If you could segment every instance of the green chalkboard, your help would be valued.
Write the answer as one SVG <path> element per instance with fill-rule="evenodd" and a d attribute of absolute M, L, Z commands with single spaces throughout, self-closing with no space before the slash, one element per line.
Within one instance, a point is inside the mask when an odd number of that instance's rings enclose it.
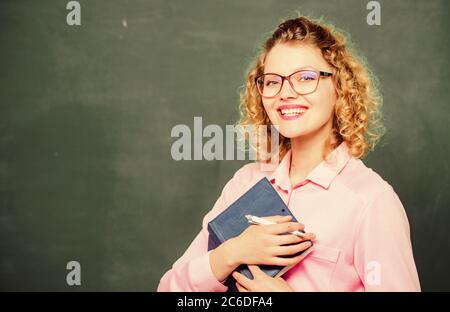
<path fill-rule="evenodd" d="M 260 43 L 283 18 L 295 16 L 297 12 L 326 19 L 347 31 L 381 81 L 387 133 L 377 149 L 364 161 L 394 186 L 408 213 L 417 265 L 423 290 L 450 290 L 450 242 L 448 234 L 450 169 L 449 108 L 449 2 L 444 0 L 416 1 L 381 1 L 381 26 L 369 26 L 366 21 L 368 1 L 353 0 L 305 1 L 168 1 L 158 0 L 80 1 L 81 25 L 67 25 L 67 1 L 2 0 L 0 7 L 0 290 L 40 290 L 87 291 L 122 290 L 155 291 L 161 276 L 183 252 L 200 229 L 202 217 L 211 209 L 226 182 L 246 161 L 173 160 L 171 156 L 171 130 L 175 125 L 185 124 L 192 129 L 195 116 L 202 116 L 203 124 L 232 125 L 238 118 L 239 87 L 243 84 L 245 72 Z M 66 281 L 68 261 L 78 261 L 81 266 L 81 286 L 69 286 Z"/>

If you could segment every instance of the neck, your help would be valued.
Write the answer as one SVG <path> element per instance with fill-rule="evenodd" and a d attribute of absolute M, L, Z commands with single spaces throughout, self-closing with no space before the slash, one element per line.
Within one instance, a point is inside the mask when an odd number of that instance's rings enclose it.
<path fill-rule="evenodd" d="M 314 133 L 291 139 L 291 146 L 292 154 L 291 158 L 290 175 L 291 183 L 293 186 L 305 179 L 308 175 L 323 159 L 324 152 L 326 151 L 326 156 L 331 151 L 329 146 L 326 146 L 328 139 L 332 132 L 332 127 L 331 123 L 328 123 Z"/>

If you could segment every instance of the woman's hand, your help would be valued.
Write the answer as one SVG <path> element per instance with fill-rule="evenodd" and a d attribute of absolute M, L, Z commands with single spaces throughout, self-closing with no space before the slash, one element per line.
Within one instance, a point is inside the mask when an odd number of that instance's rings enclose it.
<path fill-rule="evenodd" d="M 230 251 L 234 258 L 236 264 L 258 265 L 260 264 L 284 266 L 294 265 L 303 259 L 302 255 L 291 257 L 281 257 L 284 256 L 291 256 L 305 250 L 311 246 L 310 240 L 316 239 L 314 233 L 306 233 L 304 238 L 291 234 L 279 235 L 292 231 L 304 229 L 304 225 L 297 222 L 288 222 L 293 218 L 290 216 L 273 216 L 263 218 L 278 223 L 271 225 L 251 225 L 242 233 L 229 241 L 229 245 Z"/>
<path fill-rule="evenodd" d="M 263 218 L 278 223 L 273 225 L 251 225 L 242 233 L 238 236 L 228 240 L 219 246 L 210 253 L 210 265 L 213 273 L 217 280 L 223 282 L 240 264 L 261 264 L 285 266 L 294 265 L 303 259 L 303 255 L 287 258 L 280 257 L 292 255 L 307 249 L 312 245 L 304 240 L 315 240 L 315 235 L 309 232 L 302 238 L 292 234 L 279 235 L 296 230 L 303 230 L 304 226 L 297 222 L 289 222 L 293 218 L 290 216 L 274 216 Z M 284 245 L 294 244 L 289 247 Z"/>
<path fill-rule="evenodd" d="M 249 268 L 253 276 L 253 280 L 249 279 L 245 276 L 236 271 L 232 275 L 236 280 L 236 286 L 240 292 L 290 292 L 294 291 L 287 283 L 282 277 L 272 277 L 263 272 L 258 266 L 252 265 L 248 265 Z"/>

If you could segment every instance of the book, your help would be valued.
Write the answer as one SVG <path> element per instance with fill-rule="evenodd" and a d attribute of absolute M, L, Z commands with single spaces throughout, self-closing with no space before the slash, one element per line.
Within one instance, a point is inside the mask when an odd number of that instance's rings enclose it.
<path fill-rule="evenodd" d="M 267 178 L 263 178 L 252 187 L 221 213 L 208 223 L 208 231 L 209 235 L 208 244 L 208 251 L 214 249 L 227 240 L 240 235 L 250 224 L 244 215 L 254 215 L 260 217 L 265 217 L 277 215 L 283 216 L 288 215 L 292 216 L 292 222 L 297 222 L 297 220 Z M 293 266 L 259 265 L 260 269 L 270 276 L 275 277 L 281 276 Z M 254 279 L 247 265 L 241 265 L 235 270 L 250 279 Z M 234 278 L 230 275 L 225 283 L 229 292 L 237 291 Z M 308 253 L 312 251 L 312 246 L 307 249 L 294 255 L 285 257 L 293 257 L 304 253 Z"/>

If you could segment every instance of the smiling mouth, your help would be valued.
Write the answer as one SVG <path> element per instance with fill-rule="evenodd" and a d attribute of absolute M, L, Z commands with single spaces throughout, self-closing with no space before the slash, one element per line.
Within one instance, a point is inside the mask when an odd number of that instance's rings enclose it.
<path fill-rule="evenodd" d="M 298 116 L 303 114 L 308 110 L 304 108 L 290 108 L 288 109 L 278 109 L 278 112 L 283 116 L 287 117 L 291 117 Z"/>

